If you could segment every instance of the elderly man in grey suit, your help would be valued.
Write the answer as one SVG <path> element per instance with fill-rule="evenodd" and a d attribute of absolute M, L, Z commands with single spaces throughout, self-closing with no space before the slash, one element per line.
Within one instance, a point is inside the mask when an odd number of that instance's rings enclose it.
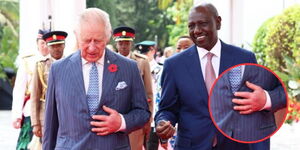
<path fill-rule="evenodd" d="M 111 34 L 111 27 L 108 14 L 100 9 L 94 8 L 88 8 L 79 16 L 79 23 L 75 31 L 77 41 L 80 50 L 68 57 L 53 64 L 50 71 L 48 83 L 48 87 L 46 99 L 45 125 L 43 147 L 44 150 L 62 149 L 67 150 L 112 150 L 116 149 L 121 150 L 129 150 L 130 146 L 128 137 L 128 133 L 144 126 L 149 119 L 150 115 L 148 108 L 144 87 L 140 76 L 136 62 L 135 62 L 106 49 L 105 46 L 109 41 Z"/>
<path fill-rule="evenodd" d="M 230 69 L 219 77 L 212 91 L 210 101 L 210 109 L 213 121 L 215 122 L 217 126 L 226 136 L 239 141 L 255 143 L 259 140 L 266 140 L 277 128 L 275 121 L 274 112 L 287 106 L 286 94 L 282 85 L 275 75 L 261 65 L 253 64 L 244 64 Z M 251 92 L 261 93 L 259 97 L 255 97 Z"/>

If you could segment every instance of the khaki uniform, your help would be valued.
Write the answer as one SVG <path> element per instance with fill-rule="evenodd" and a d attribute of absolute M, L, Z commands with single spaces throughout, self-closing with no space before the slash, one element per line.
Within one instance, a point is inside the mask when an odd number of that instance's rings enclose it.
<path fill-rule="evenodd" d="M 45 97 L 47 89 L 48 77 L 50 68 L 52 63 L 53 63 L 53 59 L 51 58 L 46 58 L 42 60 L 41 60 L 36 63 L 36 67 L 35 71 L 33 75 L 32 86 L 32 90 L 31 97 L 32 95 L 31 114 L 31 118 L 32 126 L 37 125 L 41 125 L 43 128 L 44 122 L 45 102 Z"/>
<path fill-rule="evenodd" d="M 153 116 L 153 96 L 152 83 L 152 79 L 150 70 L 150 66 L 148 61 L 147 56 L 133 52 L 133 53 L 130 54 L 130 58 L 136 61 L 143 81 L 144 83 L 145 90 L 147 97 L 149 108 L 150 111 Z M 129 134 L 131 149 L 132 150 L 142 150 L 144 144 L 145 138 L 149 139 L 149 132 L 147 136 L 145 131 L 150 130 L 151 127 L 150 126 L 152 119 L 141 129 L 139 129 Z"/>
<path fill-rule="evenodd" d="M 22 118 L 22 115 L 24 115 L 23 122 L 22 120 L 22 125 L 18 140 L 16 149 L 27 149 L 27 147 L 32 138 L 31 116 L 32 90 L 33 72 L 34 74 L 35 66 L 36 62 L 42 58 L 44 56 L 38 55 L 28 55 L 24 57 L 23 56 L 20 65 L 18 69 L 17 75 L 13 92 L 13 99 L 12 114 L 12 118 L 14 121 L 18 118 Z"/>
<path fill-rule="evenodd" d="M 15 81 L 15 85 L 13 91 L 13 96 L 12 115 L 12 120 L 16 120 L 18 118 L 22 119 L 22 114 L 26 117 L 32 116 L 31 115 L 31 100 L 28 100 L 24 106 L 23 108 L 24 100 L 29 98 L 31 93 L 32 82 L 32 78 L 35 66 L 36 63 L 39 58 L 40 60 L 42 56 L 34 55 L 28 55 L 23 57 L 22 57 L 19 68 L 18 69 L 17 76 Z"/>

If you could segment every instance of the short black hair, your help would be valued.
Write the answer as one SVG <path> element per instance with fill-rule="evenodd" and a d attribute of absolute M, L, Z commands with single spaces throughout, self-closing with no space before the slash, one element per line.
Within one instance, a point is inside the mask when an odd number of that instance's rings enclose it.
<path fill-rule="evenodd" d="M 216 8 L 213 4 L 205 2 L 201 3 L 193 7 L 190 11 L 191 12 L 195 11 L 197 8 L 201 7 L 205 7 L 214 17 L 218 17 L 219 16 L 218 12 Z"/>
<path fill-rule="evenodd" d="M 185 38 L 191 39 L 191 37 L 187 35 L 182 35 L 184 36 L 181 36 L 177 39 L 179 40 Z"/>

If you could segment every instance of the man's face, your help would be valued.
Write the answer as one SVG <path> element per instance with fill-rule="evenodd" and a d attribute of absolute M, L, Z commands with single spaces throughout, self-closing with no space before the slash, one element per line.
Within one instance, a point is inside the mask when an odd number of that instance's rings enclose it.
<path fill-rule="evenodd" d="M 105 49 L 106 43 L 107 45 L 108 40 L 107 36 L 105 32 L 105 27 L 104 23 L 84 23 L 81 25 L 80 32 L 78 33 L 76 33 L 77 38 L 79 42 L 79 47 L 81 50 L 81 55 L 86 61 L 91 62 L 95 62 L 101 58 Z"/>
<path fill-rule="evenodd" d="M 62 58 L 65 46 L 65 44 L 56 44 L 48 46 L 50 53 L 51 57 L 52 57 L 57 60 L 61 58 Z"/>
<path fill-rule="evenodd" d="M 37 43 L 38 49 L 41 54 L 41 55 L 45 56 L 49 54 L 49 51 L 45 41 L 42 39 L 38 39 Z"/>
<path fill-rule="evenodd" d="M 119 53 L 124 56 L 128 56 L 130 52 L 130 51 L 132 48 L 132 41 L 117 41 L 116 43 L 116 47 Z"/>
<path fill-rule="evenodd" d="M 193 41 L 191 39 L 187 38 L 182 38 L 178 40 L 176 48 L 176 52 L 178 53 L 190 47 L 191 45 L 192 47 Z"/>
<path fill-rule="evenodd" d="M 189 32 L 191 38 L 195 44 L 199 47 L 205 48 L 207 50 L 211 50 L 212 48 L 216 43 L 218 39 L 217 30 L 219 30 L 221 25 L 221 18 L 215 16 L 209 11 L 207 7 L 201 6 L 196 8 L 190 13 L 188 20 L 188 24 Z"/>

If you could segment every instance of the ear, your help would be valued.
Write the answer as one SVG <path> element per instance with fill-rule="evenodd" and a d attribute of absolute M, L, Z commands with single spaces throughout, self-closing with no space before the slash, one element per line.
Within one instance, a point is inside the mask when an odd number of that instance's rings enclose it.
<path fill-rule="evenodd" d="M 217 30 L 220 30 L 221 28 L 221 23 L 222 19 L 219 15 L 217 18 L 216 16 L 216 24 Z"/>
<path fill-rule="evenodd" d="M 77 30 L 73 30 L 73 32 L 75 36 L 76 41 L 75 44 L 74 49 L 78 50 L 79 48 L 80 50 L 80 46 L 79 42 L 80 44 L 79 37 L 79 31 Z"/>
<path fill-rule="evenodd" d="M 73 30 L 73 32 L 75 36 L 77 43 L 79 42 L 78 36 L 79 38 L 79 34 L 78 30 Z"/>

